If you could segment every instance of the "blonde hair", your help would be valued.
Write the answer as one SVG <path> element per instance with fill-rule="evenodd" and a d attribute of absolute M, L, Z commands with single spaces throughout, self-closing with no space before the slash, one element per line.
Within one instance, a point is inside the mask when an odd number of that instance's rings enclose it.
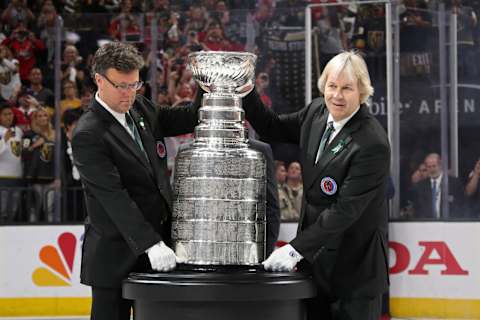
<path fill-rule="evenodd" d="M 360 103 L 367 104 L 369 97 L 373 95 L 374 91 L 371 82 L 366 63 L 359 53 L 354 51 L 346 51 L 336 55 L 330 60 L 325 67 L 317 83 L 318 89 L 324 95 L 327 78 L 331 75 L 335 78 L 342 74 L 346 76 L 353 81 L 357 80 L 360 93 Z"/>
<path fill-rule="evenodd" d="M 34 132 L 43 136 L 50 141 L 55 141 L 55 131 L 53 126 L 51 122 L 51 116 L 47 109 L 43 107 L 38 107 L 32 114 L 31 124 L 30 126 L 32 130 Z M 38 117 L 40 112 L 43 112 L 47 114 L 48 118 L 48 124 L 46 129 L 43 128 L 38 125 L 37 120 Z"/>

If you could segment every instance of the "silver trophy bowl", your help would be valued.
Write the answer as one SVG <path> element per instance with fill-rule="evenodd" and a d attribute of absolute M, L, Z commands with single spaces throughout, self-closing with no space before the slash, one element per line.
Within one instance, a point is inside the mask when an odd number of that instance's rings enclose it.
<path fill-rule="evenodd" d="M 189 67 L 193 74 L 194 78 L 204 91 L 211 93 L 215 92 L 220 93 L 234 94 L 240 97 L 246 96 L 254 87 L 255 67 L 257 56 L 251 53 L 245 52 L 204 51 L 189 54 Z"/>
<path fill-rule="evenodd" d="M 188 265 L 245 266 L 257 265 L 265 259 L 266 164 L 263 154 L 249 148 L 246 131 L 244 127 L 244 112 L 241 106 L 241 97 L 247 94 L 253 89 L 254 71 L 256 56 L 250 53 L 228 52 L 197 52 L 189 55 L 189 66 L 195 79 L 207 93 L 203 95 L 202 106 L 199 110 L 199 123 L 195 129 L 195 139 L 192 144 L 180 149 L 176 159 L 174 174 L 174 196 L 172 226 L 172 236 L 173 246 L 177 256 Z"/>

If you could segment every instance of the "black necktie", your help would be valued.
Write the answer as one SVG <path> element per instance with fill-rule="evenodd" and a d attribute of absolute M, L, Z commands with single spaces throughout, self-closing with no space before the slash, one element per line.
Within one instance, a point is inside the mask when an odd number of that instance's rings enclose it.
<path fill-rule="evenodd" d="M 333 124 L 333 121 L 329 121 L 327 124 L 327 126 L 322 136 L 317 154 L 316 158 L 315 163 L 317 163 L 321 155 L 325 148 L 328 143 L 332 133 L 335 131 Z"/>
<path fill-rule="evenodd" d="M 136 126 L 134 123 L 133 119 L 129 113 L 127 112 L 125 115 L 126 123 L 129 129 L 133 136 L 134 141 L 135 141 L 143 153 L 145 153 L 144 147 L 138 131 Z"/>

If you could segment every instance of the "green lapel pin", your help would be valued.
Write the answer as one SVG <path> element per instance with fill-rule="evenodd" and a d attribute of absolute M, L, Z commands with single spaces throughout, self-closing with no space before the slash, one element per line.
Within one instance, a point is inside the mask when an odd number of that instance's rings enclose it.
<path fill-rule="evenodd" d="M 145 125 L 143 117 L 140 117 L 139 120 L 139 124 L 143 131 L 144 129 L 145 131 Z"/>
<path fill-rule="evenodd" d="M 331 150 L 334 155 L 335 155 L 342 150 L 345 144 L 345 142 L 343 139 Z"/>

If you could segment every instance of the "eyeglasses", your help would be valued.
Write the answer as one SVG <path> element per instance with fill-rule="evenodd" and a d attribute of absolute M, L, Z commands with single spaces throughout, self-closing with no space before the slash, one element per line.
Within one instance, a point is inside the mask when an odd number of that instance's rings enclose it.
<path fill-rule="evenodd" d="M 123 84 L 116 84 L 109 79 L 106 75 L 101 74 L 101 76 L 105 78 L 112 86 L 118 90 L 139 90 L 143 85 L 143 81 L 137 81 L 131 84 L 121 83 Z"/>

